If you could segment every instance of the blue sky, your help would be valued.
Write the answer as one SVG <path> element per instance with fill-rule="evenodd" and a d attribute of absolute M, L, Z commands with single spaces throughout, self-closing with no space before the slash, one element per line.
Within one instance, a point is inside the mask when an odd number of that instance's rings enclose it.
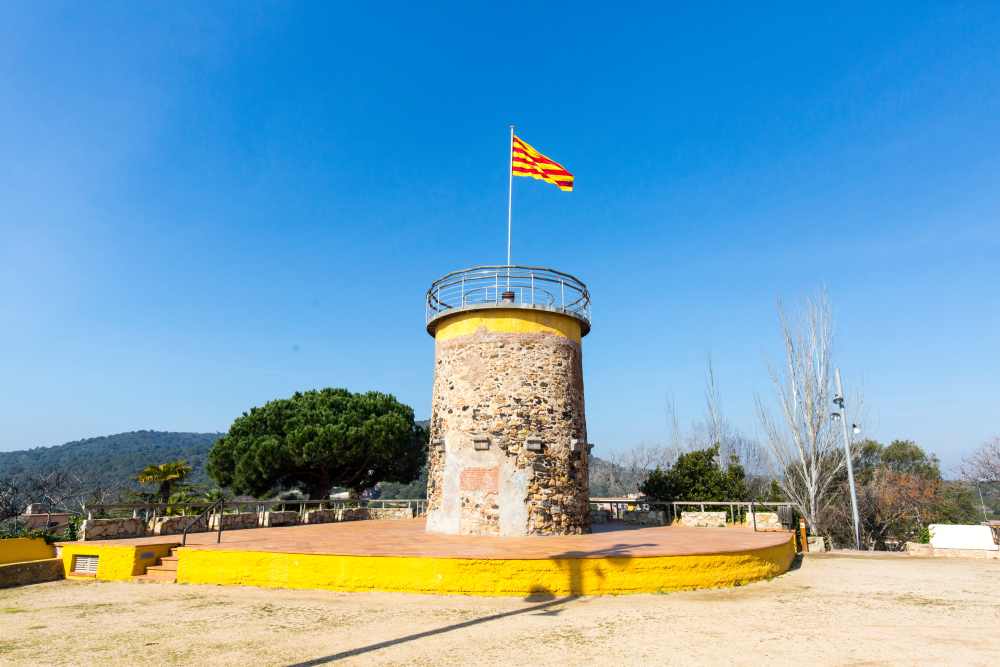
<path fill-rule="evenodd" d="M 514 4 L 393 5 L 312 3 L 0 3 L 0 435 L 0 450 L 22 449 L 131 430 L 222 431 L 245 409 L 300 390 L 330 386 L 387 391 L 429 416 L 434 346 L 423 325 L 423 294 L 434 279 L 456 269 L 504 262 L 509 128 L 577 176 L 572 194 L 527 178 L 514 182 L 513 262 L 571 272 L 589 285 L 595 326 L 584 342 L 588 427 L 597 452 L 667 437 L 662 398 L 672 388 L 683 424 L 701 416 L 704 343 L 711 342 L 725 415 L 746 432 L 754 429 L 753 391 L 770 391 L 761 351 L 777 351 L 776 293 L 789 300 L 824 282 L 838 303 L 845 374 L 867 374 L 874 438 L 911 438 L 952 465 L 967 451 L 1000 430 L 1000 361 L 997 354 L 1000 142 L 997 129 L 1000 19 L 989 4 L 844 5 L 817 12 L 795 5 L 690 7 Z"/>

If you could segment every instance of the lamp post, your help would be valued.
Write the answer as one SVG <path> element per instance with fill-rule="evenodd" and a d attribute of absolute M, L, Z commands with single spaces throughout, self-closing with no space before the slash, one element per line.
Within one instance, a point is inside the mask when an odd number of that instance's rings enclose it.
<path fill-rule="evenodd" d="M 831 414 L 831 418 L 835 421 L 840 421 L 842 425 L 847 469 L 852 505 L 854 525 L 857 549 L 861 551 L 861 541 L 860 526 L 853 472 L 853 466 L 850 448 L 850 442 L 846 422 L 846 413 L 843 396 L 840 371 L 836 368 L 835 375 L 837 392 L 833 400 L 840 410 Z M 854 433 L 859 433 L 860 429 L 856 425 L 852 425 Z"/>
<path fill-rule="evenodd" d="M 987 480 L 984 478 L 977 478 L 977 487 L 978 487 L 981 499 L 981 506 L 983 511 L 984 517 L 984 522 L 988 521 L 986 512 L 986 508 L 981 488 L 981 483 Z"/>

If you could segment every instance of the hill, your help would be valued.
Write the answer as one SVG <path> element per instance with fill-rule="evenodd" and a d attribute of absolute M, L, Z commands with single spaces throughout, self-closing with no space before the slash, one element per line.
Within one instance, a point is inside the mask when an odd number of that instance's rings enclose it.
<path fill-rule="evenodd" d="M 193 469 L 187 483 L 213 485 L 205 473 L 205 466 L 210 449 L 222 433 L 200 433 L 137 431 L 76 441 L 57 446 L 9 452 L 0 452 L 0 475 L 11 472 L 43 473 L 76 465 L 85 468 L 96 480 L 109 483 L 128 481 L 149 464 L 160 464 L 171 461 L 185 460 Z"/>
<path fill-rule="evenodd" d="M 209 452 L 222 433 L 202 433 L 137 431 L 70 442 L 63 445 L 0 453 L 0 476 L 12 472 L 39 473 L 44 474 L 56 469 L 64 469 L 75 466 L 85 469 L 94 480 L 108 484 L 123 483 L 138 488 L 133 479 L 137 473 L 148 465 L 183 460 L 193 469 L 185 483 L 215 487 L 204 471 Z M 417 497 L 426 490 L 426 476 L 411 485 L 393 485 L 385 490 L 386 497 Z M 415 422 L 427 429 L 430 420 Z"/>

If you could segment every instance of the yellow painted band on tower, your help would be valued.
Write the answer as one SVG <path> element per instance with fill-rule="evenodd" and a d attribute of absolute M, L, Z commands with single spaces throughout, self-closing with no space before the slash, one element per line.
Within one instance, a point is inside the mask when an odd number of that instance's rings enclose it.
<path fill-rule="evenodd" d="M 372 591 L 499 596 L 633 594 L 734 586 L 763 580 L 786 572 L 795 557 L 794 545 L 790 539 L 786 544 L 741 552 L 679 556 L 620 558 L 490 559 L 435 558 L 322 555 L 187 548 L 179 550 L 178 582 L 191 584 L 244 585 L 277 588 L 347 591 Z"/>
<path fill-rule="evenodd" d="M 579 343 L 582 339 L 580 322 L 572 317 L 546 311 L 538 311 L 527 309 L 507 308 L 466 311 L 444 318 L 435 329 L 435 340 L 441 342 L 460 336 L 475 334 L 479 326 L 485 327 L 488 332 L 507 333 L 547 333 L 564 337 Z"/>

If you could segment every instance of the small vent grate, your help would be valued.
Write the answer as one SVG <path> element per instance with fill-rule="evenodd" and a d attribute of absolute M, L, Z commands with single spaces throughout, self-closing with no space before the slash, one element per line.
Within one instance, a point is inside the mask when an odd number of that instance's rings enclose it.
<path fill-rule="evenodd" d="M 73 572 L 97 573 L 98 563 L 99 557 L 95 555 L 77 555 L 74 559 L 74 563 Z"/>

